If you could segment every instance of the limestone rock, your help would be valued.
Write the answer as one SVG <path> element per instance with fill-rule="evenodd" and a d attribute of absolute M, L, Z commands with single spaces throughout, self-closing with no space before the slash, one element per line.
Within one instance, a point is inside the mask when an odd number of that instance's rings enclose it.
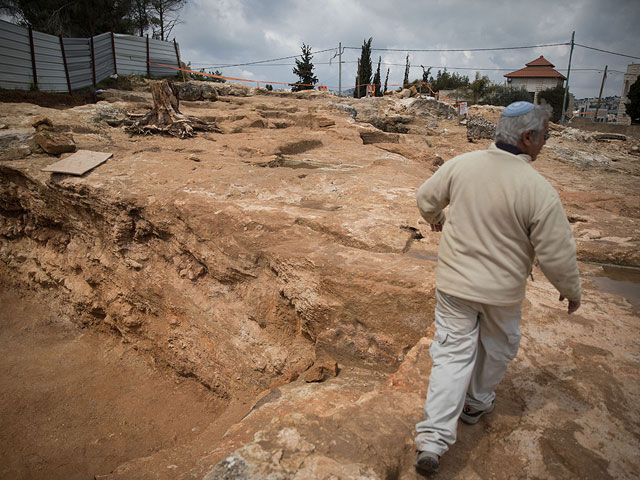
<path fill-rule="evenodd" d="M 127 91 L 110 89 L 96 90 L 96 97 L 98 101 L 105 101 L 110 103 L 121 102 L 143 103 L 147 104 L 152 102 L 152 98 L 150 92 L 131 91 Z"/>
<path fill-rule="evenodd" d="M 399 143 L 399 135 L 396 133 L 388 133 L 381 131 L 369 131 L 365 132 L 360 132 L 360 136 L 364 144 L 387 143 Z"/>
<path fill-rule="evenodd" d="M 575 128 L 568 127 L 564 129 L 560 137 L 570 140 L 578 141 L 588 143 L 593 141 L 593 136 L 582 130 Z"/>
<path fill-rule="evenodd" d="M 214 86 L 214 82 L 198 81 L 191 81 L 183 83 L 177 84 L 180 100 L 193 101 L 207 100 L 212 101 L 216 101 L 218 98 L 218 92 Z"/>
<path fill-rule="evenodd" d="M 489 139 L 493 140 L 495 137 L 496 126 L 490 122 L 481 117 L 476 115 L 472 115 L 467 120 L 467 139 L 470 141 L 481 139 Z"/>
<path fill-rule="evenodd" d="M 0 160 L 15 160 L 23 158 L 31 153 L 35 144 L 33 140 L 34 136 L 34 130 L 31 128 L 22 128 L 18 129 L 8 129 L 0 131 Z"/>
<path fill-rule="evenodd" d="M 103 122 L 111 126 L 116 127 L 121 126 L 127 119 L 127 113 L 125 109 L 116 107 L 108 104 L 97 104 L 95 113 L 92 118 L 94 122 L 98 123 Z"/>
<path fill-rule="evenodd" d="M 317 119 L 318 125 L 321 129 L 322 128 L 333 126 L 335 125 L 335 121 L 327 118 L 320 117 Z"/>
<path fill-rule="evenodd" d="M 38 132 L 42 129 L 52 129 L 53 125 L 50 119 L 46 117 L 42 116 L 39 116 L 34 119 L 31 124 Z"/>
<path fill-rule="evenodd" d="M 347 113 L 351 115 L 351 117 L 355 118 L 357 114 L 357 111 L 353 106 L 343 103 L 328 102 L 328 106 L 332 107 Z"/>
<path fill-rule="evenodd" d="M 34 135 L 34 139 L 39 146 L 47 153 L 55 155 L 68 152 L 76 152 L 76 145 L 71 136 L 65 134 L 41 130 Z"/>
<path fill-rule="evenodd" d="M 596 141 L 613 140 L 617 140 L 626 141 L 627 139 L 626 135 L 613 133 L 595 133 L 594 135 L 593 133 L 593 137 Z"/>
<path fill-rule="evenodd" d="M 321 382 L 330 376 L 335 378 L 338 374 L 339 370 L 337 362 L 333 361 L 330 361 L 319 364 L 314 364 L 312 368 L 308 370 L 305 376 L 305 382 L 309 383 L 312 382 Z"/>
<path fill-rule="evenodd" d="M 241 422 L 229 428 L 225 444 L 233 449 L 237 439 L 253 434 L 253 440 L 232 451 L 205 476 L 206 480 L 222 478 L 255 479 L 263 478 L 286 479 L 328 478 L 355 479 L 375 479 L 390 478 L 389 469 L 410 469 L 414 454 L 413 427 L 421 416 L 431 363 L 429 352 L 430 339 L 422 338 L 405 356 L 399 369 L 394 374 L 384 377 L 362 369 L 346 369 L 333 382 L 316 384 L 312 387 L 303 383 L 288 384 L 280 388 L 277 395 L 267 395 Z M 388 413 L 392 404 L 393 414 Z"/>
<path fill-rule="evenodd" d="M 288 143 L 283 145 L 278 148 L 278 153 L 285 155 L 291 155 L 303 153 L 310 150 L 318 148 L 323 146 L 322 141 L 318 140 L 311 139 L 309 140 L 302 140 Z"/>
<path fill-rule="evenodd" d="M 408 111 L 414 115 L 418 115 L 429 118 L 439 118 L 443 117 L 448 119 L 452 119 L 456 117 L 457 113 L 456 109 L 446 103 L 437 101 L 432 97 L 428 97 L 426 98 L 418 98 L 412 99 L 410 104 L 408 106 Z M 434 124 L 429 128 L 436 128 L 438 124 Z"/>
<path fill-rule="evenodd" d="M 216 91 L 219 96 L 227 96 L 246 97 L 252 95 L 252 88 L 248 86 L 243 84 L 233 83 L 228 82 L 224 83 L 211 82 L 211 85 Z"/>

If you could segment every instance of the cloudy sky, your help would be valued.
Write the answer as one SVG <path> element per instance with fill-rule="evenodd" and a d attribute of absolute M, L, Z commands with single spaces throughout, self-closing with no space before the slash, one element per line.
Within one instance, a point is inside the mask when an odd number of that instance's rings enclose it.
<path fill-rule="evenodd" d="M 467 75 L 473 80 L 476 70 L 497 82 L 504 82 L 504 74 L 524 67 L 526 63 L 543 55 L 566 77 L 570 51 L 569 42 L 575 30 L 575 44 L 627 55 L 635 58 L 610 54 L 578 46 L 574 48 L 569 90 L 578 98 L 598 96 L 605 64 L 610 69 L 602 96 L 621 95 L 623 75 L 629 63 L 640 63 L 640 0 L 534 0 L 530 1 L 456 0 L 391 1 L 371 0 L 188 0 L 180 15 L 182 22 L 173 32 L 180 45 L 183 61 L 189 61 L 194 69 L 220 70 L 227 76 L 270 82 L 292 82 L 298 79 L 292 72 L 294 58 L 249 65 L 237 65 L 299 55 L 303 42 L 312 47 L 316 75 L 320 83 L 336 89 L 339 85 L 338 44 L 343 45 L 342 89 L 351 88 L 355 83 L 357 61 L 363 41 L 372 37 L 374 71 L 380 56 L 383 82 L 388 67 L 390 85 L 402 83 L 406 53 L 410 54 L 411 80 L 421 77 L 421 65 L 432 68 L 432 74 L 443 68 Z M 546 45 L 567 44 L 547 47 L 477 51 L 472 50 Z M 465 50 L 457 52 L 422 52 L 409 50 Z"/>

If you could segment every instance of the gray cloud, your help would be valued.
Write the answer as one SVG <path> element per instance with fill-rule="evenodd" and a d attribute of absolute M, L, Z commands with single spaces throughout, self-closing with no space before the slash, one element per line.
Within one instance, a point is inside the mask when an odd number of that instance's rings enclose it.
<path fill-rule="evenodd" d="M 338 85 L 338 63 L 334 57 L 339 42 L 348 47 L 360 47 L 364 39 L 373 37 L 373 48 L 419 49 L 442 48 L 450 49 L 519 46 L 569 42 L 572 31 L 576 30 L 576 43 L 640 57 L 640 1 L 619 1 L 579 0 L 571 2 L 540 0 L 535 2 L 471 1 L 454 0 L 413 2 L 338 0 L 313 1 L 275 0 L 270 2 L 251 0 L 190 0 L 180 15 L 183 22 L 174 31 L 184 59 L 198 68 L 250 62 L 299 54 L 302 42 L 312 46 L 314 51 L 330 48 L 335 50 L 316 54 L 313 59 L 320 82 L 333 87 Z M 543 55 L 565 75 L 569 58 L 569 46 L 484 52 L 410 52 L 411 79 L 421 77 L 421 65 L 437 67 L 464 67 L 472 70 L 457 70 L 473 79 L 476 69 L 496 82 L 502 82 L 506 72 L 493 69 L 522 69 L 525 63 Z M 610 72 L 603 95 L 620 95 L 622 88 L 622 80 L 627 64 L 640 61 L 575 47 L 570 82 L 572 92 L 579 98 L 598 94 L 604 66 L 608 64 Z M 294 82 L 296 78 L 291 71 L 294 61 L 290 59 L 273 63 L 286 65 L 243 66 L 222 68 L 224 75 L 267 81 Z M 374 69 L 379 55 L 385 63 L 398 64 L 380 67 L 383 75 L 390 69 L 390 83 L 401 83 L 404 72 L 405 52 L 373 51 Z M 343 56 L 342 88 L 353 86 L 359 51 L 347 49 Z"/>

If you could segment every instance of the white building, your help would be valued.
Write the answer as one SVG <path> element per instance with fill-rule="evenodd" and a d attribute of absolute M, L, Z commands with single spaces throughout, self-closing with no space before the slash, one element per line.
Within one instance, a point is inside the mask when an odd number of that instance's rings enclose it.
<path fill-rule="evenodd" d="M 511 86 L 515 88 L 522 88 L 535 94 L 534 102 L 537 103 L 538 92 L 547 89 L 563 85 L 566 77 L 554 69 L 552 64 L 542 56 L 526 64 L 525 68 L 504 75 Z"/>
<path fill-rule="evenodd" d="M 629 100 L 627 95 L 632 84 L 633 85 L 640 75 L 640 64 L 629 64 L 627 67 L 627 71 L 624 76 L 623 85 L 622 97 L 618 111 L 617 120 L 618 123 L 631 124 L 631 119 L 626 113 L 626 109 L 625 105 Z"/>

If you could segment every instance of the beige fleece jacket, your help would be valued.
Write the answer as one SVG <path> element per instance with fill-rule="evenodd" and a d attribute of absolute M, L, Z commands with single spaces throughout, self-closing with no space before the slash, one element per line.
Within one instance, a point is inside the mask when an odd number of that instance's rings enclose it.
<path fill-rule="evenodd" d="M 569 223 L 556 191 L 530 164 L 530 157 L 525 154 L 516 155 L 499 149 L 493 143 L 489 149 L 461 155 L 447 162 L 419 188 L 417 196 L 418 207 L 423 218 L 430 223 L 445 223 L 444 208 L 449 205 L 449 217 L 444 225 L 438 255 L 437 288 L 447 294 L 481 303 L 501 306 L 521 302 L 525 295 L 526 283 L 535 255 L 544 274 L 563 296 L 574 301 L 580 300 L 581 292 L 576 259 L 576 249 Z"/>

